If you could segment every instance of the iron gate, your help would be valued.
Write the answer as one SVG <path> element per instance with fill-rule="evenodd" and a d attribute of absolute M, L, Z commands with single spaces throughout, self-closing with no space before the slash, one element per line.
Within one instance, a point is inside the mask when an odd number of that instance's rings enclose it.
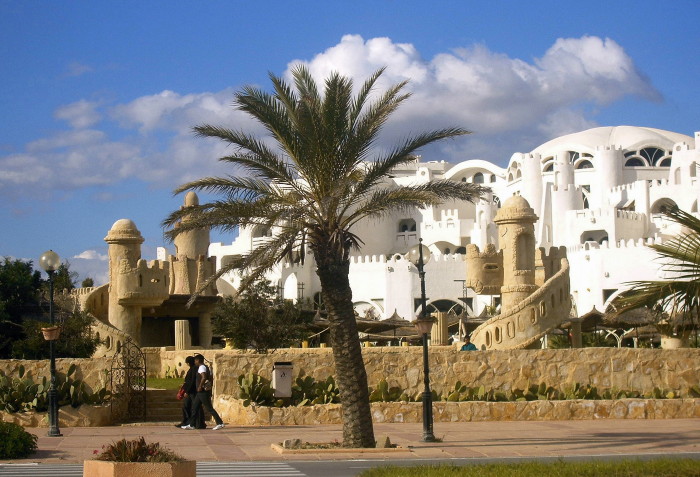
<path fill-rule="evenodd" d="M 131 338 L 127 338 L 125 342 L 118 349 L 112 360 L 110 378 L 112 396 L 111 405 L 112 422 L 125 422 L 139 420 L 145 420 L 146 416 L 146 363 L 144 354 Z"/>

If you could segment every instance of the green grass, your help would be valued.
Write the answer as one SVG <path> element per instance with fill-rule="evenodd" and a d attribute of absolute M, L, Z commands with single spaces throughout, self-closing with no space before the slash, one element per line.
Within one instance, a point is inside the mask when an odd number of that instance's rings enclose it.
<path fill-rule="evenodd" d="M 146 386 L 149 388 L 178 390 L 182 384 L 184 380 L 181 378 L 150 378 L 150 377 L 146 379 Z"/>
<path fill-rule="evenodd" d="M 642 461 L 616 461 L 612 462 L 602 461 L 570 462 L 559 461 L 551 463 L 529 462 L 513 464 L 494 464 L 457 466 L 451 465 L 399 467 L 392 466 L 375 468 L 362 472 L 359 477 L 398 477 L 409 476 L 434 477 L 576 477 L 700 477 L 700 461 L 689 459 L 671 459 L 665 458 Z"/>

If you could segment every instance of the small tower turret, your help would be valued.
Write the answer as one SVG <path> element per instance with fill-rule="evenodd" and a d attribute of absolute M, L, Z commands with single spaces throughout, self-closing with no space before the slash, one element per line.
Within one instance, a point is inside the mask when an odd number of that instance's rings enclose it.
<path fill-rule="evenodd" d="M 499 240 L 503 255 L 503 285 L 501 289 L 502 301 L 502 308 L 504 312 L 521 302 L 536 290 L 535 279 L 535 243 L 534 224 L 538 218 L 526 199 L 520 196 L 513 196 L 507 200 L 494 219 L 498 227 Z"/>

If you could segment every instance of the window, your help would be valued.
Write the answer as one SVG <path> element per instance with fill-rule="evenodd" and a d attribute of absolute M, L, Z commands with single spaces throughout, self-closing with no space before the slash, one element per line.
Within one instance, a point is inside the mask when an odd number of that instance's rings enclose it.
<path fill-rule="evenodd" d="M 480 184 L 484 183 L 484 177 L 483 173 L 479 172 L 477 172 L 473 177 L 473 183 Z"/>
<path fill-rule="evenodd" d="M 581 160 L 576 166 L 575 168 L 578 170 L 583 169 L 591 169 L 593 168 L 593 164 L 588 160 Z"/>
<path fill-rule="evenodd" d="M 495 174 L 491 174 L 490 178 L 490 182 L 493 183 L 495 183 L 497 179 Z"/>
<path fill-rule="evenodd" d="M 545 164 L 543 171 L 544 172 L 553 172 L 554 166 L 553 168 L 554 164 L 553 162 L 548 162 L 550 163 Z"/>
<path fill-rule="evenodd" d="M 625 163 L 625 167 L 642 167 L 646 166 L 646 165 L 642 159 L 638 157 L 634 157 L 630 159 L 628 159 Z"/>
<path fill-rule="evenodd" d="M 670 167 L 671 163 L 671 156 L 672 152 L 653 146 L 648 146 L 635 151 L 628 151 L 623 154 L 626 160 L 625 165 L 627 167 L 643 167 L 647 166 L 664 167 Z"/>
<path fill-rule="evenodd" d="M 413 219 L 402 219 L 399 223 L 398 228 L 398 232 L 400 233 L 415 232 L 416 230 L 416 221 Z"/>

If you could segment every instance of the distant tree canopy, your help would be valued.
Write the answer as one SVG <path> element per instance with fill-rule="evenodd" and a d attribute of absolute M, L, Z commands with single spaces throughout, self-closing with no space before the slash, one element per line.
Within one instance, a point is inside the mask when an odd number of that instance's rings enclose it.
<path fill-rule="evenodd" d="M 256 282 L 238 298 L 226 297 L 218 306 L 212 315 L 213 329 L 215 333 L 233 341 L 233 347 L 240 349 L 253 348 L 259 352 L 265 352 L 269 349 L 288 347 L 293 344 L 298 343 L 308 335 L 308 329 L 306 325 L 313 319 L 313 314 L 308 311 L 304 311 L 298 306 L 287 300 L 281 300 L 276 297 L 276 289 L 267 281 L 261 280 Z"/>
<path fill-rule="evenodd" d="M 42 279 L 42 272 L 34 270 L 32 261 L 26 261 L 5 257 L 0 265 L 0 358 L 44 359 L 49 357 L 49 344 L 44 340 L 40 329 L 49 322 L 49 288 L 48 279 Z M 74 289 L 78 273 L 70 271 L 70 263 L 64 262 L 53 275 L 55 298 L 55 316 L 62 325 L 61 338 L 55 342 L 57 357 L 90 357 L 100 342 L 92 335 L 91 326 L 92 318 L 83 313 L 74 311 L 74 300 L 63 297 L 63 291 Z"/>
<path fill-rule="evenodd" d="M 0 322 L 7 321 L 18 324 L 22 323 L 22 318 L 30 308 L 38 306 L 42 281 L 40 272 L 33 269 L 32 261 L 24 261 L 5 257 L 0 265 Z"/>

